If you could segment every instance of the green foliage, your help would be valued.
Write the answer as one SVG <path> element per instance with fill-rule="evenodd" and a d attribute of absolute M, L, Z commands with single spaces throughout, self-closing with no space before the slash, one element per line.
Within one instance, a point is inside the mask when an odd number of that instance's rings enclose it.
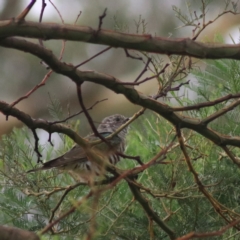
<path fill-rule="evenodd" d="M 33 146 L 22 143 L 21 139 L 30 133 L 25 129 L 16 130 L 9 136 L 4 136 L 1 146 L 8 154 L 0 157 L 5 160 L 1 170 L 1 222 L 34 231 L 42 229 L 47 223 L 52 211 L 63 194 L 66 187 L 75 182 L 68 174 L 59 174 L 55 169 L 26 175 L 25 171 L 32 167 Z M 217 230 L 225 223 L 220 220 L 207 199 L 200 193 L 192 175 L 188 170 L 176 141 L 163 164 L 155 164 L 139 175 L 138 182 L 151 191 L 152 195 L 143 192 L 144 196 L 150 201 L 153 208 L 163 219 L 171 214 L 167 224 L 176 231 L 179 236 L 192 231 Z M 143 210 L 138 203 L 134 201 L 126 182 L 122 181 L 119 185 L 101 195 L 96 206 L 93 198 L 86 202 L 74 213 L 60 222 L 56 227 L 62 237 L 55 239 L 79 239 L 87 234 L 93 216 L 95 216 L 96 226 L 96 239 L 149 239 L 149 234 L 147 230 L 149 223 Z M 237 211 L 239 207 L 239 195 L 238 191 L 239 179 L 239 170 L 225 157 L 219 161 L 219 149 L 211 143 L 204 141 L 202 136 L 192 134 L 186 130 L 185 137 L 190 148 L 188 149 L 191 159 L 196 159 L 193 164 L 203 183 L 218 201 Z M 171 142 L 174 136 L 174 132 L 171 125 L 157 115 L 148 114 L 131 126 L 129 133 L 126 154 L 139 155 L 144 162 L 154 157 L 159 150 Z M 66 211 L 78 200 L 89 192 L 89 186 L 80 186 L 67 194 L 56 215 L 60 215 Z M 121 161 L 118 167 L 129 169 L 137 164 L 131 160 Z M 157 239 L 163 239 L 167 235 L 154 225 L 154 233 Z M 48 147 L 47 151 L 53 151 Z"/>
<path fill-rule="evenodd" d="M 57 170 L 49 170 L 26 175 L 26 171 L 32 168 L 37 160 L 34 150 L 34 139 L 31 132 L 25 128 L 13 130 L 11 134 L 2 137 L 0 159 L 1 157 L 0 173 L 1 191 L 0 196 L 1 224 L 6 224 L 33 231 L 39 231 L 47 225 L 50 219 L 55 219 L 67 211 L 91 190 L 89 186 L 81 185 L 68 192 L 58 208 L 53 212 L 68 187 L 75 184 L 75 180 L 67 173 L 62 173 Z M 166 220 L 168 226 L 174 230 L 178 236 L 193 232 L 217 231 L 226 223 L 215 211 L 208 199 L 200 192 L 198 186 L 194 180 L 193 174 L 189 171 L 176 139 L 168 152 L 166 159 L 149 167 L 143 172 L 139 174 L 137 181 L 142 187 L 141 192 L 161 219 Z M 149 239 L 149 222 L 145 212 L 140 205 L 134 198 L 126 182 L 122 180 L 119 184 L 98 196 L 87 200 L 72 214 L 60 221 L 54 229 L 58 236 L 44 235 L 43 239 L 83 239 L 92 227 L 94 229 L 95 239 Z M 239 176 L 239 170 L 227 157 L 221 149 L 201 136 L 189 130 L 184 130 L 183 134 L 191 162 L 202 183 L 215 199 L 228 208 L 239 212 L 240 195 L 238 189 L 240 183 Z M 239 92 L 238 74 L 240 66 L 236 61 L 228 60 L 206 61 L 204 66 L 192 72 L 198 83 L 189 87 L 197 96 L 194 101 L 187 98 L 177 98 L 182 106 L 196 104 Z M 155 156 L 162 149 L 172 142 L 175 136 L 175 130 L 172 125 L 158 115 L 148 112 L 131 125 L 127 139 L 126 155 L 140 156 L 142 161 L 146 163 Z M 240 130 L 238 124 L 238 107 L 232 111 L 222 116 L 212 123 L 211 127 L 225 134 L 240 135 Z M 73 143 L 69 138 L 62 136 L 63 147 L 57 151 L 48 143 L 39 146 L 39 150 L 47 155 L 47 160 L 66 151 L 72 147 Z M 189 112 L 189 117 L 205 118 L 233 101 L 229 100 L 214 106 L 203 108 Z M 116 167 L 123 169 L 131 169 L 138 165 L 134 160 L 123 160 Z M 167 235 L 154 223 L 153 227 L 154 239 L 167 239 Z M 60 116 L 53 111 L 61 111 L 58 101 L 53 100 L 55 106 L 50 107 L 52 116 Z M 238 148 L 230 149 L 236 156 L 240 155 Z M 236 232 L 232 229 L 230 233 L 226 232 L 219 240 Z M 72 124 L 72 128 L 77 130 L 79 122 Z M 103 187 L 99 185 L 96 189 Z"/>

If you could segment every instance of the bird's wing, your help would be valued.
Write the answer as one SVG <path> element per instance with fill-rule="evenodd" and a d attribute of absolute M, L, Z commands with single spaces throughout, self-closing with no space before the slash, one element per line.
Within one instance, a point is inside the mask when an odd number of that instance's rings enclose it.
<path fill-rule="evenodd" d="M 62 167 L 76 163 L 82 163 L 88 161 L 86 154 L 84 150 L 81 146 L 77 145 L 74 146 L 74 147 L 67 152 L 61 156 L 44 163 L 42 167 L 30 170 L 26 173 L 42 170 L 45 170 L 53 168 L 58 168 Z M 119 135 L 115 135 L 111 140 L 111 144 L 114 146 L 118 145 L 121 141 L 120 137 L 117 136 Z M 91 141 L 100 139 L 92 135 L 87 136 L 87 140 Z M 104 147 L 105 148 L 110 148 L 106 146 L 106 143 L 101 143 L 100 145 L 99 143 L 99 149 L 105 151 Z M 104 132 L 100 133 L 103 137 L 106 137 L 112 133 L 110 132 Z M 103 146 L 101 146 L 101 144 L 103 144 Z"/>
<path fill-rule="evenodd" d="M 85 152 L 83 148 L 78 145 L 75 145 L 74 147 L 67 152 L 61 156 L 52 160 L 48 161 L 49 162 L 44 163 L 44 167 L 46 168 L 59 167 L 66 165 L 71 164 L 75 162 L 83 162 L 87 161 L 86 153 Z"/>
<path fill-rule="evenodd" d="M 87 158 L 83 148 L 78 145 L 75 145 L 74 147 L 67 152 L 61 156 L 44 163 L 42 167 L 34 169 L 27 171 L 27 173 L 33 172 L 41 170 L 45 170 L 58 167 L 62 167 L 67 165 L 74 164 L 74 162 L 78 162 L 78 163 L 87 161 Z"/>

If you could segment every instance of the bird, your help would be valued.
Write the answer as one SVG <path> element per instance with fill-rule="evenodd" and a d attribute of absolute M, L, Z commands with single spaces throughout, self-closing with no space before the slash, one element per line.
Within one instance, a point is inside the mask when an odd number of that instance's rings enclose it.
<path fill-rule="evenodd" d="M 92 161 L 88 157 L 84 149 L 79 145 L 75 145 L 74 147 L 64 154 L 56 158 L 51 160 L 44 163 L 42 167 L 37 168 L 26 171 L 29 173 L 56 168 L 60 170 L 65 170 L 69 171 L 72 176 L 79 181 L 83 182 L 87 182 L 96 177 L 97 176 L 103 175 L 104 171 L 105 170 L 103 166 L 99 166 L 96 162 Z M 120 157 L 117 152 L 123 153 L 125 149 L 125 140 L 128 129 L 128 126 L 127 126 L 117 134 L 113 136 L 110 140 L 107 140 L 107 143 L 103 141 L 93 147 L 99 154 L 106 156 L 109 163 L 115 165 L 120 161 Z M 129 120 L 129 118 L 119 114 L 114 114 L 103 119 L 99 125 L 97 130 L 100 135 L 105 138 L 116 131 L 118 128 Z M 93 133 L 86 136 L 84 140 L 93 141 L 101 139 Z"/>

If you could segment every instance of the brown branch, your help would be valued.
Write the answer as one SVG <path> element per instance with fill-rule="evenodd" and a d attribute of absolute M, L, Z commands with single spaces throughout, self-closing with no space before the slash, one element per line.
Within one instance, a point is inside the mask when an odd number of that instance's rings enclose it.
<path fill-rule="evenodd" d="M 139 85 L 152 79 L 159 77 L 160 74 L 164 73 L 166 69 L 169 65 L 168 62 L 161 71 L 155 75 L 151 77 L 148 77 L 138 82 L 136 80 L 133 82 L 125 82 L 121 84 L 126 85 L 132 85 L 130 86 L 135 85 Z"/>
<path fill-rule="evenodd" d="M 51 223 L 55 214 L 55 213 L 62 203 L 65 198 L 69 192 L 80 186 L 84 185 L 88 185 L 87 183 L 79 182 L 74 185 L 70 185 L 70 186 L 66 188 L 63 194 L 56 205 L 51 211 L 52 212 L 50 217 L 49 220 L 49 224 Z M 109 178 L 99 181 L 95 181 L 93 184 L 93 186 L 97 186 L 104 185 L 108 184 L 112 182 L 116 179 L 116 176 Z M 52 191 L 51 194 L 53 194 Z M 62 190 L 64 189 L 59 189 Z"/>
<path fill-rule="evenodd" d="M 223 102 L 231 99 L 240 98 L 240 93 L 236 93 L 238 94 L 230 94 L 225 96 L 212 101 L 209 101 L 205 102 L 190 106 L 178 107 L 174 107 L 174 112 L 181 111 L 198 110 L 202 108 L 216 105 Z"/>
<path fill-rule="evenodd" d="M 142 76 L 147 70 L 148 68 L 148 66 L 152 60 L 149 56 L 148 59 L 144 67 L 144 68 L 138 76 L 134 81 L 136 83 Z"/>
<path fill-rule="evenodd" d="M 203 13 L 203 19 L 202 28 L 200 29 L 199 30 L 196 34 L 196 35 L 191 39 L 196 40 L 198 37 L 207 26 L 213 23 L 219 18 L 224 15 L 228 13 L 230 13 L 234 15 L 238 15 L 239 13 L 234 12 L 230 10 L 226 11 L 225 11 L 218 15 L 215 19 L 211 20 L 207 23 L 205 23 L 205 13 Z M 204 3 L 203 0 L 202 3 Z"/>
<path fill-rule="evenodd" d="M 175 39 L 160 37 L 155 37 L 151 35 L 140 35 L 123 33 L 101 29 L 101 30 L 96 36 L 97 29 L 84 26 L 69 25 L 52 23 L 44 23 L 24 21 L 20 23 L 16 20 L 12 19 L 10 20 L 0 21 L 0 39 L 15 36 L 25 37 L 45 40 L 58 39 L 99 44 L 126 49 L 132 49 L 141 51 L 172 55 L 170 54 L 190 56 L 198 58 L 211 59 L 222 59 L 226 58 L 233 59 L 240 59 L 240 52 L 238 51 L 240 44 L 230 44 L 208 43 L 199 42 L 188 38 L 181 38 Z"/>
<path fill-rule="evenodd" d="M 19 21 L 23 21 L 32 8 L 36 1 L 37 0 L 31 0 L 31 2 L 29 4 L 20 15 L 15 18 Z"/>
<path fill-rule="evenodd" d="M 125 158 L 137 161 L 140 165 L 143 165 L 143 161 L 142 163 L 140 156 L 132 156 L 126 155 L 120 152 L 116 152 L 117 155 L 123 158 Z"/>
<path fill-rule="evenodd" d="M 195 170 L 192 165 L 191 160 L 187 152 L 186 148 L 181 132 L 180 128 L 176 127 L 176 130 L 180 147 L 185 158 L 185 160 L 190 172 L 191 172 L 198 187 L 200 192 L 202 192 L 202 193 L 211 204 L 215 210 L 225 221 L 229 223 L 231 220 L 232 222 L 232 218 L 231 214 L 234 214 L 237 218 L 238 216 L 238 214 L 229 209 L 220 203 L 207 191 L 205 187 L 200 180 L 198 176 L 198 174 Z"/>
<path fill-rule="evenodd" d="M 45 2 L 45 0 L 42 0 L 42 5 L 40 14 L 39 18 L 39 22 L 42 22 L 43 14 L 45 9 L 47 5 Z"/>
<path fill-rule="evenodd" d="M 32 130 L 35 141 L 35 145 L 34 150 L 37 154 L 38 159 L 37 162 L 37 163 L 41 162 L 41 159 L 40 159 L 42 156 L 40 152 L 39 151 L 38 147 L 39 139 L 37 135 L 36 131 L 33 127 L 31 130 Z"/>
<path fill-rule="evenodd" d="M 82 12 L 81 10 L 77 16 L 76 21 L 75 19 L 74 25 L 76 25 L 78 20 L 82 13 Z"/>
<path fill-rule="evenodd" d="M 45 0 L 42 0 L 42 5 L 39 18 L 39 22 L 42 22 L 43 14 L 45 9 L 47 5 L 45 2 Z M 39 43 L 42 47 L 43 45 L 44 47 L 42 39 L 39 39 Z"/>
<path fill-rule="evenodd" d="M 232 222 L 224 227 L 223 226 L 220 230 L 212 232 L 200 233 L 192 232 L 176 239 L 177 240 L 188 240 L 194 238 L 207 238 L 209 239 L 211 237 L 220 236 L 224 234 L 227 230 L 236 225 L 240 222 L 240 219 L 239 219 L 232 221 Z"/>
<path fill-rule="evenodd" d="M 143 196 L 140 191 L 138 187 L 137 187 L 129 181 L 128 182 L 129 188 L 130 188 L 136 200 L 138 201 L 145 211 L 149 219 L 150 219 L 156 222 L 160 228 L 164 231 L 169 235 L 170 239 L 175 239 L 175 234 L 172 229 L 169 228 L 160 218 L 157 214 L 151 207 L 149 204 L 149 203 Z"/>
<path fill-rule="evenodd" d="M 50 70 L 45 76 L 39 84 L 38 84 L 32 89 L 23 96 L 18 99 L 12 103 L 11 102 L 11 107 L 13 107 L 21 101 L 28 98 L 31 94 L 35 92 L 36 90 L 45 85 L 46 82 L 52 73 L 54 71 Z"/>
<path fill-rule="evenodd" d="M 60 124 L 51 124 L 47 121 L 42 119 L 34 119 L 29 116 L 29 115 L 6 103 L 2 101 L 0 101 L 0 112 L 1 112 L 5 115 L 12 116 L 16 118 L 26 125 L 29 129 L 35 129 L 39 128 L 44 130 L 50 133 L 56 132 L 65 134 L 68 136 L 75 142 L 84 148 L 88 148 L 88 143 L 75 132 L 71 129 L 68 127 L 64 126 Z"/>
<path fill-rule="evenodd" d="M 62 24 L 64 24 L 64 21 L 62 16 L 60 12 L 54 3 L 50 0 L 49 1 L 52 5 L 58 14 L 61 20 Z"/>
<path fill-rule="evenodd" d="M 101 30 L 102 24 L 103 24 L 103 20 L 106 16 L 107 8 L 105 8 L 103 14 L 99 16 L 99 22 L 98 29 L 96 33 L 97 36 L 98 34 Z"/>
<path fill-rule="evenodd" d="M 240 138 L 238 137 L 222 135 L 217 132 L 212 130 L 203 124 L 202 124 L 200 119 L 193 118 L 175 113 L 173 108 L 165 104 L 155 100 L 139 92 L 131 86 L 124 86 L 121 81 L 111 76 L 104 74 L 92 71 L 81 71 L 74 69 L 73 65 L 68 65 L 59 61 L 52 52 L 36 44 L 22 40 L 14 38 L 7 38 L 9 39 L 0 40 L 0 45 L 6 47 L 13 48 L 28 52 L 40 58 L 50 66 L 52 70 L 65 76 L 66 76 L 76 83 L 79 84 L 84 81 L 86 81 L 103 85 L 118 94 L 122 94 L 131 102 L 138 105 L 153 111 L 157 113 L 166 119 L 174 125 L 178 125 L 182 128 L 186 128 L 191 129 L 197 132 L 213 142 L 217 145 L 225 146 L 224 145 L 240 146 Z"/>
<path fill-rule="evenodd" d="M 92 119 L 85 106 L 83 102 L 82 95 L 81 87 L 82 85 L 80 84 L 75 85 L 77 86 L 77 94 L 80 105 L 85 115 L 92 130 L 95 136 L 99 137 L 102 141 L 109 145 L 110 144 L 102 135 L 98 133 L 97 128 L 96 128 Z"/>
<path fill-rule="evenodd" d="M 50 124 L 63 123 L 76 116 L 81 114 L 82 112 L 83 114 L 83 110 L 82 110 L 78 112 L 74 114 L 73 114 L 70 116 L 62 120 L 51 122 L 50 123 Z M 86 109 L 87 111 L 91 110 L 98 104 L 109 99 L 106 98 L 101 100 L 96 101 L 93 105 Z"/>
<path fill-rule="evenodd" d="M 240 160 L 237 160 L 236 158 L 228 148 L 227 146 L 222 146 L 222 148 L 228 156 L 233 162 L 235 164 L 239 167 L 240 167 Z"/>
<path fill-rule="evenodd" d="M 87 195 L 81 198 L 81 200 L 76 203 L 75 203 L 74 207 L 73 207 L 69 210 L 60 216 L 59 218 L 52 222 L 48 224 L 45 228 L 40 231 L 40 235 L 42 235 L 49 231 L 52 227 L 60 221 L 74 212 L 75 212 L 76 209 L 80 206 L 88 199 L 93 196 L 94 191 L 90 191 Z"/>
<path fill-rule="evenodd" d="M 107 51 L 113 47 L 108 47 L 104 49 L 90 58 L 79 64 L 74 67 L 76 69 L 90 61 L 96 57 Z"/>
<path fill-rule="evenodd" d="M 127 57 L 137 60 L 143 61 L 142 60 L 144 59 L 141 57 L 136 57 L 130 54 L 127 49 L 124 48 L 124 49 L 126 56 Z"/>
<path fill-rule="evenodd" d="M 55 213 L 59 207 L 60 206 L 67 195 L 67 194 L 79 186 L 84 185 L 85 185 L 84 183 L 80 182 L 76 184 L 71 186 L 71 185 L 66 189 L 61 197 L 54 208 L 54 209 L 51 210 L 51 215 L 49 219 L 49 223 L 51 223 L 55 214 Z"/>
<path fill-rule="evenodd" d="M 153 97 L 155 99 L 157 99 L 161 97 L 166 96 L 168 92 L 173 91 L 179 91 L 181 87 L 181 86 L 186 85 L 188 85 L 190 81 L 189 79 L 187 82 L 180 83 L 179 85 L 175 87 L 171 87 L 171 85 L 168 86 L 162 91 Z"/>
<path fill-rule="evenodd" d="M 116 178 L 117 179 L 110 184 L 113 186 L 114 186 L 121 180 L 129 177 L 133 177 L 147 169 L 151 166 L 155 165 L 154 164 L 162 162 L 166 157 L 166 155 L 169 149 L 171 148 L 176 137 L 176 135 L 172 140 L 170 144 L 159 152 L 159 153 L 150 160 L 147 163 L 129 170 L 123 171 L 122 170 L 121 175 L 117 174 L 116 174 L 115 169 L 109 169 L 107 168 L 108 171 L 113 173 L 114 175 L 120 175 Z"/>
<path fill-rule="evenodd" d="M 222 109 L 221 109 L 213 114 L 209 116 L 202 120 L 202 124 L 206 125 L 223 115 L 228 112 L 232 110 L 240 104 L 240 100 L 238 100 L 234 102 L 227 106 Z"/>

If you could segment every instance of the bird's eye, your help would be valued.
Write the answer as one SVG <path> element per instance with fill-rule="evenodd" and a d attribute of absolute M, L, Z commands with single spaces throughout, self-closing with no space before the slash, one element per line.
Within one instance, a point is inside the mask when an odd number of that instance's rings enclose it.
<path fill-rule="evenodd" d="M 118 117 L 117 116 L 115 120 L 118 122 L 120 121 L 120 118 Z"/>

